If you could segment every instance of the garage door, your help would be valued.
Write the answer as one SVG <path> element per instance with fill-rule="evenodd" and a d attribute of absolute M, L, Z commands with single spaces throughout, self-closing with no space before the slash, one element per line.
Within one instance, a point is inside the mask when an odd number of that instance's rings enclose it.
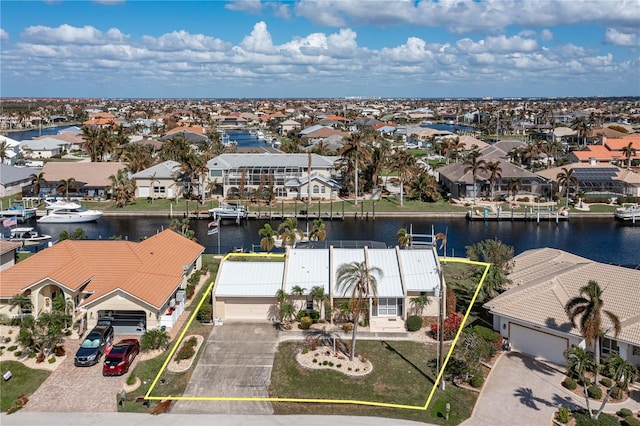
<path fill-rule="evenodd" d="M 240 320 L 251 320 L 266 321 L 270 319 L 274 316 L 272 312 L 274 308 L 272 301 L 258 301 L 255 299 L 249 300 L 238 298 L 230 298 L 224 300 L 224 315 L 225 319 Z M 222 302 L 222 300 L 218 300 L 218 302 Z"/>
<path fill-rule="evenodd" d="M 566 363 L 563 353 L 568 347 L 568 339 L 549 334 L 533 329 L 511 323 L 509 324 L 510 334 L 510 342 L 513 349 L 537 357 L 553 362 L 560 365 L 565 365 Z"/>
<path fill-rule="evenodd" d="M 146 315 L 144 311 L 113 310 L 115 311 L 99 311 L 99 317 L 111 317 L 111 319 L 115 334 L 140 334 L 142 331 L 141 323 L 146 330 Z"/>

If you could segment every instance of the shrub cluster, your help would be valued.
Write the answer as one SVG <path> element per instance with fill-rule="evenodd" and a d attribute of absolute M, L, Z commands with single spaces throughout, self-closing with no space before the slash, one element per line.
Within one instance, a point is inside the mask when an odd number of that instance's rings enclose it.
<path fill-rule="evenodd" d="M 629 409 L 625 408 L 622 408 L 617 412 L 618 416 L 625 418 L 629 416 L 633 416 L 633 412 Z"/>
<path fill-rule="evenodd" d="M 459 314 L 455 313 L 450 313 L 444 321 L 443 334 L 444 340 L 452 340 L 462 323 L 462 318 Z M 439 324 L 431 324 L 431 331 L 433 338 L 438 336 Z"/>
<path fill-rule="evenodd" d="M 476 374 L 470 378 L 469 383 L 472 387 L 477 388 L 483 387 L 482 386 L 484 382 L 484 377 L 480 374 Z"/>
<path fill-rule="evenodd" d="M 592 385 L 588 387 L 587 391 L 589 398 L 596 399 L 600 399 L 602 396 L 602 389 L 598 386 L 596 385 Z"/>
<path fill-rule="evenodd" d="M 604 377 L 600 378 L 600 384 L 601 384 L 606 387 L 609 388 L 612 386 L 612 380 L 608 378 Z"/>
<path fill-rule="evenodd" d="M 175 358 L 176 360 L 177 361 L 189 359 L 195 355 L 195 351 L 193 346 L 190 345 L 185 342 L 178 351 Z"/>
<path fill-rule="evenodd" d="M 422 317 L 413 315 L 407 318 L 406 324 L 407 330 L 412 332 L 420 330 L 422 326 Z"/>
<path fill-rule="evenodd" d="M 569 409 L 565 407 L 560 407 L 557 412 L 555 417 L 557 421 L 564 424 L 568 423 L 571 417 Z"/>
<path fill-rule="evenodd" d="M 304 330 L 306 330 L 310 328 L 313 323 L 313 322 L 312 318 L 308 316 L 305 316 L 300 319 L 300 328 Z"/>
<path fill-rule="evenodd" d="M 573 378 L 569 377 L 568 377 L 562 382 L 562 386 L 569 390 L 574 390 L 577 388 L 577 384 L 576 382 Z"/>
<path fill-rule="evenodd" d="M 640 426 L 640 419 L 635 418 L 633 415 L 628 416 L 624 417 L 624 422 L 626 426 Z"/>

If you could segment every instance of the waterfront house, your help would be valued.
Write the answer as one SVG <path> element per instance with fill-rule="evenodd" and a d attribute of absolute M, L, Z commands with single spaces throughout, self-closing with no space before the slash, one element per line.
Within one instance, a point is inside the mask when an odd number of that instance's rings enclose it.
<path fill-rule="evenodd" d="M 2 197 L 20 194 L 31 184 L 31 174 L 38 174 L 38 171 L 30 168 L 16 167 L 4 164 L 0 164 L 0 197 Z"/>
<path fill-rule="evenodd" d="M 236 153 L 234 154 L 222 154 L 208 161 L 207 166 L 209 173 L 207 181 L 215 186 L 214 193 L 222 195 L 226 198 L 240 198 L 240 189 L 244 188 L 245 193 L 241 197 L 245 198 L 258 190 L 266 191 L 269 186 L 273 186 L 273 193 L 276 198 L 289 199 L 307 198 L 308 176 L 311 175 L 312 185 L 312 199 L 332 200 L 337 199 L 340 186 L 337 172 L 334 167 L 335 157 L 328 157 L 315 154 L 311 154 L 311 170 L 308 169 L 309 154 L 253 153 Z"/>
<path fill-rule="evenodd" d="M 254 257 L 250 260 L 236 261 L 234 256 L 228 257 L 221 263 L 216 280 L 213 298 L 214 316 L 223 320 L 246 320 L 261 321 L 276 320 L 276 291 L 281 290 L 291 295 L 295 286 L 304 289 L 302 298 L 307 309 L 323 310 L 320 317 L 328 319 L 327 308 L 336 307 L 349 297 L 337 289 L 337 272 L 341 265 L 353 262 L 366 262 L 368 268 L 379 267 L 383 274 L 377 277 L 377 300 L 369 299 L 370 331 L 403 331 L 406 318 L 411 308 L 411 298 L 422 295 L 431 296 L 433 301 L 422 314 L 437 317 L 440 304 L 437 295 L 444 284 L 440 280 L 440 265 L 434 248 L 415 250 L 402 250 L 398 248 L 337 248 L 332 246 L 328 248 L 287 248 L 286 255 L 278 262 L 276 256 Z M 309 296 L 310 289 L 317 286 L 322 287 L 329 299 L 321 306 Z M 332 314 L 339 314 L 334 308 Z"/>
<path fill-rule="evenodd" d="M 201 259 L 204 247 L 171 230 L 165 230 L 140 242 L 133 242 L 118 240 L 65 240 L 37 253 L 7 269 L 0 272 L 0 315 L 16 316 L 18 312 L 10 309 L 9 300 L 18 293 L 31 297 L 32 313 L 35 317 L 51 309 L 52 301 L 56 296 L 62 296 L 73 304 L 74 320 L 83 318 L 87 328 L 95 326 L 99 318 L 111 316 L 116 333 L 135 333 L 140 322 L 148 329 L 164 326 L 171 328 L 184 308 L 185 292 L 188 278 L 203 265 Z"/>
<path fill-rule="evenodd" d="M 148 168 L 132 175 L 131 179 L 135 180 L 136 184 L 135 198 L 159 199 L 171 199 L 181 197 L 183 193 L 184 186 L 178 179 L 181 173 L 181 164 L 175 161 L 168 160 Z"/>
<path fill-rule="evenodd" d="M 515 257 L 515 266 L 509 276 L 513 287 L 484 305 L 493 316 L 493 328 L 510 341 L 512 349 L 562 365 L 567 364 L 563 352 L 573 345 L 592 350 L 586 343 L 576 327 L 570 323 L 563 307 L 569 299 L 580 295 L 578 290 L 594 279 L 604 290 L 602 296 L 604 308 L 617 315 L 621 323 L 621 332 L 615 337 L 606 316 L 602 315 L 603 327 L 600 339 L 600 349 L 602 357 L 614 351 L 631 363 L 640 366 L 640 285 L 640 270 L 599 263 L 554 248 L 542 248 L 527 251 Z"/>
<path fill-rule="evenodd" d="M 2 135 L 0 135 L 0 143 L 4 143 L 6 147 L 5 150 L 5 157 L 2 162 L 2 164 L 9 165 L 15 165 L 18 159 L 19 149 L 20 142 Z"/>
<path fill-rule="evenodd" d="M 535 173 L 546 180 L 555 182 L 556 188 L 558 185 L 558 174 L 563 173 L 563 169 L 573 170 L 573 176 L 578 180 L 578 186 L 572 190 L 582 190 L 586 192 L 588 197 L 592 197 L 603 196 L 602 201 L 608 202 L 609 198 L 621 195 L 640 197 L 640 174 L 628 169 L 619 167 L 608 163 L 604 164 L 592 163 L 571 163 L 564 166 L 542 170 Z"/>
<path fill-rule="evenodd" d="M 49 188 L 42 187 L 40 192 L 54 194 L 57 183 L 61 180 L 66 180 L 74 178 L 78 186 L 77 190 L 70 190 L 70 196 L 82 198 L 92 198 L 105 197 L 105 187 L 111 185 L 110 176 L 117 175 L 118 171 L 127 167 L 126 163 L 116 162 L 81 162 L 47 162 L 42 169 L 43 176 L 49 183 Z M 33 194 L 37 196 L 40 194 Z"/>
<path fill-rule="evenodd" d="M 62 155 L 62 154 L 70 151 L 72 145 L 70 142 L 51 137 L 45 137 L 37 139 L 22 141 L 20 144 L 20 150 L 25 158 L 35 159 L 36 158 L 50 158 Z"/>

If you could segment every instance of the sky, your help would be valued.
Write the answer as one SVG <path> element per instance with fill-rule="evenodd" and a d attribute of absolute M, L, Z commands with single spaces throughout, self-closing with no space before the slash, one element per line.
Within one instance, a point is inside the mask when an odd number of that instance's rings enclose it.
<path fill-rule="evenodd" d="M 640 0 L 417 0 L 181 1 L 107 0 L 83 1 L 0 1 L 0 97 L 197 98 L 333 98 L 356 97 L 415 98 L 640 96 Z"/>

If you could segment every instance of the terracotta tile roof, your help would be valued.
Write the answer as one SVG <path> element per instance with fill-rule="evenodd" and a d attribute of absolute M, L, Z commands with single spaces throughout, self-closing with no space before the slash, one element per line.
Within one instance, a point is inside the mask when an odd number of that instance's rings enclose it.
<path fill-rule="evenodd" d="M 179 126 L 167 131 L 166 133 L 167 135 L 172 134 L 178 132 L 182 132 L 187 131 L 200 134 L 203 135 L 205 134 L 205 129 L 201 126 Z"/>
<path fill-rule="evenodd" d="M 601 145 L 590 145 L 585 150 L 577 151 L 572 151 L 571 154 L 576 157 L 580 161 L 588 161 L 591 157 L 601 161 L 609 161 L 613 159 L 619 159 L 624 157 L 620 151 L 612 151 Z"/>
<path fill-rule="evenodd" d="M 620 151 L 630 143 L 632 143 L 633 148 L 640 151 L 640 138 L 624 137 L 626 138 L 606 138 L 605 144 L 609 149 L 614 150 Z"/>
<path fill-rule="evenodd" d="M 191 265 L 204 250 L 204 247 L 170 230 L 166 230 L 139 243 L 124 241 L 106 240 L 78 241 L 66 240 L 31 257 L 0 273 L 0 298 L 10 298 L 44 279 L 49 278 L 72 290 L 78 290 L 83 284 L 88 283 L 84 291 L 94 293 L 82 302 L 81 306 L 91 304 L 106 295 L 119 289 L 157 308 L 161 307 L 173 293 L 181 282 L 185 265 Z"/>
<path fill-rule="evenodd" d="M 19 242 L 14 242 L 2 240 L 0 240 L 0 255 L 7 253 L 13 250 L 15 250 L 21 247 L 21 243 Z"/>
<path fill-rule="evenodd" d="M 72 177 L 78 182 L 90 187 L 102 187 L 109 186 L 111 183 L 109 176 L 117 174 L 118 170 L 127 168 L 127 164 L 119 162 L 46 162 L 42 170 L 44 178 L 55 188 L 56 183 L 62 179 L 68 179 Z"/>
<path fill-rule="evenodd" d="M 640 286 L 636 285 L 640 280 L 640 271 L 632 269 L 599 263 L 555 249 L 544 248 L 525 252 L 515 257 L 515 268 L 509 276 L 515 286 L 484 305 L 493 313 L 523 320 L 537 325 L 578 335 L 578 331 L 572 327 L 564 311 L 564 304 L 571 298 L 579 295 L 579 289 L 591 280 L 598 282 L 603 290 L 603 300 L 605 308 L 618 316 L 623 326 L 618 339 L 640 346 Z M 610 325 L 605 317 L 602 324 L 605 331 Z"/>

